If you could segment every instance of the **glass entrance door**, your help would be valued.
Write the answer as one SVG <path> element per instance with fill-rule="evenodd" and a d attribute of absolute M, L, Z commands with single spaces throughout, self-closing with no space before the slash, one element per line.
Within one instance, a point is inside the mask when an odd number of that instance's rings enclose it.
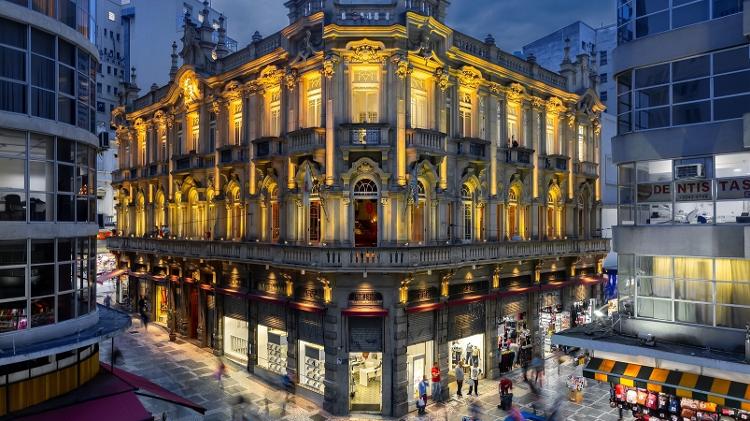
<path fill-rule="evenodd" d="M 349 366 L 350 376 L 349 380 L 350 412 L 382 413 L 382 374 L 383 368 L 382 353 L 365 352 L 349 353 Z"/>

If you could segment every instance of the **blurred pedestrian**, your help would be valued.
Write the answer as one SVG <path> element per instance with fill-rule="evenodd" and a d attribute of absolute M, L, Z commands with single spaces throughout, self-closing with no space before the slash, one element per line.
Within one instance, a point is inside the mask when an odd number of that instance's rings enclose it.
<path fill-rule="evenodd" d="M 475 400 L 470 403 L 469 407 L 469 411 L 470 415 L 472 421 L 480 421 L 481 407 L 478 401 L 476 400 Z"/>
<path fill-rule="evenodd" d="M 514 421 L 524 421 L 524 417 L 521 413 L 517 406 L 512 406 L 509 412 L 510 414 L 510 418 Z"/>
<path fill-rule="evenodd" d="M 428 385 L 429 387 L 428 381 L 426 375 L 424 375 L 422 380 L 418 385 L 418 391 L 419 397 L 423 399 L 426 405 L 427 399 L 427 395 Z"/>
<path fill-rule="evenodd" d="M 470 376 L 470 380 L 469 393 L 467 394 L 471 395 L 473 390 L 475 396 L 478 396 L 479 377 L 482 371 L 476 364 L 471 368 Z"/>
<path fill-rule="evenodd" d="M 464 360 L 462 359 L 457 365 L 454 370 L 456 380 L 457 384 L 457 397 L 462 397 L 463 396 L 462 392 L 462 388 L 464 380 L 465 373 L 464 372 Z"/>
<path fill-rule="evenodd" d="M 106 307 L 109 308 L 111 307 L 111 296 L 108 294 L 107 294 L 104 299 L 103 302 Z"/>
<path fill-rule="evenodd" d="M 119 348 L 114 348 L 112 356 L 112 361 L 115 366 L 118 362 L 118 360 L 122 360 L 123 358 L 122 352 L 121 352 Z"/>
<path fill-rule="evenodd" d="M 442 392 L 441 375 L 439 365 L 437 361 L 435 361 L 432 366 L 431 373 L 432 386 L 431 393 L 433 400 L 437 402 L 442 400 Z"/>
<path fill-rule="evenodd" d="M 219 359 L 217 365 L 217 369 L 215 373 L 215 378 L 216 376 L 220 389 L 224 390 L 223 389 L 223 377 L 225 376 L 226 372 L 226 367 L 222 360 Z"/>

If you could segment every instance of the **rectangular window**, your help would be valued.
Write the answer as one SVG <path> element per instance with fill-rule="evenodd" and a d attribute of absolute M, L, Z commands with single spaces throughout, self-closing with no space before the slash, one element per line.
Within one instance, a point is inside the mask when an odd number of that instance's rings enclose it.
<path fill-rule="evenodd" d="M 209 116 L 208 151 L 206 151 L 210 153 L 215 151 L 216 147 L 216 129 L 217 131 L 216 122 L 216 114 L 212 112 L 209 115 Z"/>
<path fill-rule="evenodd" d="M 512 146 L 514 144 L 520 143 L 519 128 L 518 119 L 519 105 L 514 103 L 508 103 L 507 110 L 508 139 L 509 146 Z"/>
<path fill-rule="evenodd" d="M 466 202 L 463 207 L 464 209 L 464 231 L 463 236 L 464 240 L 470 241 L 472 239 L 473 221 L 472 208 L 472 204 Z"/>
<path fill-rule="evenodd" d="M 586 161 L 587 153 L 587 143 L 586 126 L 578 124 L 578 133 L 577 137 L 578 145 L 578 158 L 579 162 Z"/>
<path fill-rule="evenodd" d="M 599 60 L 599 65 L 602 66 L 607 65 L 608 63 L 608 52 L 606 51 L 600 51 Z"/>
<path fill-rule="evenodd" d="M 356 123 L 375 123 L 379 122 L 379 95 L 380 85 L 379 72 L 378 68 L 362 66 L 358 68 L 355 68 L 352 74 L 352 121 Z"/>
<path fill-rule="evenodd" d="M 265 136 L 278 137 L 281 132 L 281 113 L 280 90 L 276 88 L 267 95 L 267 100 L 266 131 Z"/>
<path fill-rule="evenodd" d="M 608 74 L 606 73 L 601 73 L 600 76 L 600 83 L 603 84 L 607 83 L 608 81 Z"/>
<path fill-rule="evenodd" d="M 411 81 L 410 102 L 410 106 L 411 128 L 421 128 L 425 129 L 429 128 L 429 109 L 427 85 L 425 80 L 417 77 L 412 77 Z"/>
<path fill-rule="evenodd" d="M 466 92 L 459 92 L 459 119 L 458 124 L 459 136 L 464 137 L 473 137 L 472 106 L 472 97 L 470 93 Z"/>
<path fill-rule="evenodd" d="M 321 125 L 322 98 L 321 79 L 319 76 L 316 76 L 305 79 L 305 92 L 306 96 L 305 101 L 304 127 L 320 127 Z"/>
<path fill-rule="evenodd" d="M 191 152 L 195 153 L 198 151 L 199 139 L 199 132 L 200 134 L 199 125 L 199 119 L 197 114 L 190 119 L 191 123 L 191 142 L 190 146 Z"/>
<path fill-rule="evenodd" d="M 321 227 L 320 228 L 321 222 L 321 206 L 319 201 L 311 201 L 310 206 L 309 235 L 309 241 L 316 243 L 320 241 Z"/>

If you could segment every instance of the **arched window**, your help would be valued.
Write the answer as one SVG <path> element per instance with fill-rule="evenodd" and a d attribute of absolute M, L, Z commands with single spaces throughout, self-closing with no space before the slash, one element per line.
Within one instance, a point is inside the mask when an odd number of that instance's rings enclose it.
<path fill-rule="evenodd" d="M 508 224 L 508 237 L 511 239 L 518 235 L 519 231 L 518 226 L 519 220 L 519 216 L 518 195 L 515 189 L 511 189 L 508 193 L 508 203 L 507 207 L 508 217 L 507 216 Z"/>
<path fill-rule="evenodd" d="M 461 189 L 461 196 L 463 208 L 463 223 L 464 227 L 463 232 L 463 241 L 471 241 L 473 238 L 473 208 L 472 193 L 468 185 L 464 184 Z"/>
<path fill-rule="evenodd" d="M 419 243 L 425 241 L 425 211 L 426 193 L 424 185 L 420 179 L 417 183 L 417 201 L 411 206 L 411 241 Z"/>
<path fill-rule="evenodd" d="M 375 182 L 369 179 L 362 179 L 357 182 L 354 187 L 353 192 L 355 197 L 362 197 L 377 196 L 378 188 Z"/>
<path fill-rule="evenodd" d="M 547 236 L 550 240 L 555 237 L 557 230 L 557 224 L 556 217 L 557 213 L 556 202 L 556 198 L 552 191 L 549 191 L 547 199 L 547 213 L 546 217 L 547 221 Z"/>

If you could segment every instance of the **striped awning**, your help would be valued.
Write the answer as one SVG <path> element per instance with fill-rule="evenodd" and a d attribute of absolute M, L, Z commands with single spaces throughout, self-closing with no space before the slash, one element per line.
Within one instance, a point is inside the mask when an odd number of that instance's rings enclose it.
<path fill-rule="evenodd" d="M 750 388 L 747 384 L 691 373 L 662 369 L 606 359 L 592 358 L 583 371 L 584 377 L 599 381 L 639 388 L 662 393 L 714 403 L 720 406 L 750 411 Z"/>

